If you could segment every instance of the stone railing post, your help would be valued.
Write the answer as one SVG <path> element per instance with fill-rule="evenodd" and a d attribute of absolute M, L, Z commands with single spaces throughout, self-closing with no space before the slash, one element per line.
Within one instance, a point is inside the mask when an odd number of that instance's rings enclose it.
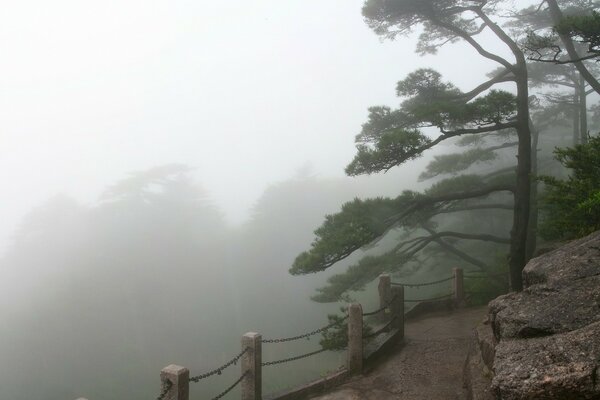
<path fill-rule="evenodd" d="M 261 350 L 262 338 L 260 334 L 252 332 L 248 332 L 242 336 L 242 350 L 249 348 L 242 356 L 241 361 L 241 373 L 246 374 L 242 380 L 241 385 L 241 400 L 262 400 L 262 372 L 261 368 L 262 358 Z"/>
<path fill-rule="evenodd" d="M 404 295 L 404 286 L 399 285 L 391 287 L 391 296 L 393 300 L 391 304 L 391 318 L 395 318 L 392 324 L 392 328 L 396 328 L 400 330 L 402 339 L 404 336 L 404 302 L 405 298 Z"/>
<path fill-rule="evenodd" d="M 163 400 L 189 400 L 189 371 L 187 368 L 172 364 L 161 370 L 160 376 L 162 388 L 165 388 L 169 381 L 171 384 L 170 388 Z"/>
<path fill-rule="evenodd" d="M 460 268 L 453 268 L 454 280 L 454 298 L 458 305 L 463 305 L 465 298 L 464 285 L 463 270 Z"/>
<path fill-rule="evenodd" d="M 390 275 L 386 274 L 381 274 L 379 277 L 378 291 L 379 295 L 379 300 L 380 308 L 386 307 L 389 303 L 392 298 L 391 293 L 391 280 Z M 380 314 L 380 318 L 383 322 L 387 320 L 389 316 L 385 311 Z"/>
<path fill-rule="evenodd" d="M 362 306 L 357 303 L 349 304 L 348 311 L 348 339 L 347 362 L 347 369 L 352 374 L 361 373 L 363 364 L 363 325 Z"/>

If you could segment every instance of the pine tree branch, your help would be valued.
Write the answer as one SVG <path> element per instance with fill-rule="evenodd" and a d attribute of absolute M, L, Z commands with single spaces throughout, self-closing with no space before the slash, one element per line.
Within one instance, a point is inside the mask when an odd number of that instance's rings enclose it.
<path fill-rule="evenodd" d="M 449 23 L 444 22 L 438 18 L 432 17 L 431 21 L 436 25 L 445 29 L 455 34 L 460 37 L 472 46 L 478 53 L 484 57 L 497 62 L 505 67 L 505 68 L 514 72 L 514 66 L 510 62 L 503 58 L 486 50 L 474 39 L 468 33 L 461 29 Z"/>
<path fill-rule="evenodd" d="M 573 64 L 584 78 L 594 89 L 598 93 L 600 93 L 600 83 L 590 72 L 581 61 L 574 61 Z M 566 34 L 562 33 L 558 33 L 559 36 L 571 59 L 576 60 L 580 58 L 570 37 Z M 548 5 L 549 11 L 554 23 L 557 24 L 563 19 L 563 15 L 556 1 L 557 0 L 545 0 Z"/>
<path fill-rule="evenodd" d="M 505 210 L 514 211 L 514 206 L 512 205 L 496 203 L 490 204 L 484 204 L 467 206 L 459 207 L 451 207 L 439 210 L 431 214 L 434 215 L 451 213 L 468 211 L 481 210 L 493 209 L 500 210 Z"/>
<path fill-rule="evenodd" d="M 449 252 L 454 254 L 473 265 L 483 270 L 490 270 L 490 268 L 487 264 L 480 260 L 476 258 L 471 256 L 465 252 L 462 251 L 453 246 L 442 239 L 436 239 L 436 243 Z M 427 230 L 431 235 L 437 233 L 432 229 L 423 225 L 423 229 Z"/>

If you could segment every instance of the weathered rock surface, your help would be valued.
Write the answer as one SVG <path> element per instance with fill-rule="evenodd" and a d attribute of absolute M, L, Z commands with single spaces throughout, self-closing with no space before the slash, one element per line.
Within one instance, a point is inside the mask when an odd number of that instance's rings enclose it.
<path fill-rule="evenodd" d="M 575 330 L 600 320 L 600 275 L 574 281 L 553 282 L 553 284 L 538 284 L 530 287 L 521 292 L 508 294 L 500 297 L 491 302 L 489 306 L 490 312 L 493 316 L 492 323 L 493 331 L 496 339 L 513 338 L 527 338 L 545 336 Z M 600 268 L 600 264 L 595 268 Z"/>
<path fill-rule="evenodd" d="M 541 283 L 556 284 L 560 285 L 581 279 L 600 275 L 600 230 L 581 239 L 576 240 L 562 246 L 557 249 L 544 254 L 529 261 L 523 272 L 524 285 L 527 287 Z"/>
<path fill-rule="evenodd" d="M 475 331 L 475 336 L 471 343 L 463 372 L 464 386 L 466 390 L 467 400 L 493 400 L 494 396 L 491 389 L 491 380 L 493 375 L 490 369 L 486 364 L 482 351 L 485 347 L 479 344 L 485 343 L 486 337 L 481 342 L 482 336 L 480 330 L 484 332 L 486 328 L 489 330 L 489 335 L 484 335 L 494 338 L 488 325 L 480 324 Z M 493 357 L 491 361 L 493 362 Z"/>
<path fill-rule="evenodd" d="M 474 343 L 478 349 L 482 359 L 489 371 L 493 369 L 493 364 L 495 357 L 495 352 L 496 340 L 493 334 L 491 327 L 490 321 L 486 320 L 478 325 L 475 329 L 475 339 Z"/>
<path fill-rule="evenodd" d="M 497 399 L 509 400 L 534 399 L 600 399 L 600 231 L 544 254 L 530 261 L 523 273 L 526 289 L 522 292 L 501 296 L 489 304 L 491 326 L 495 342 L 493 368 L 494 376 L 491 387 Z M 490 340 L 479 338 L 480 348 L 488 347 Z"/>
<path fill-rule="evenodd" d="M 493 380 L 493 388 L 502 399 L 600 399 L 600 368 L 600 322 L 598 322 L 574 331 L 541 338 L 534 338 L 522 340 L 505 340 L 497 347 L 495 363 L 496 375 Z"/>

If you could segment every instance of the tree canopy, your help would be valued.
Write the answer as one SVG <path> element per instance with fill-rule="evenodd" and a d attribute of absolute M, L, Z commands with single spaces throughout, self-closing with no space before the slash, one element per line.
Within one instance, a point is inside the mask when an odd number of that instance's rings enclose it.
<path fill-rule="evenodd" d="M 431 68 L 418 69 L 398 82 L 395 94 L 402 99 L 397 110 L 387 106 L 370 107 L 368 117 L 356 139 L 357 154 L 345 170 L 350 176 L 383 172 L 421 156 L 426 151 L 442 142 L 461 138 L 462 145 L 473 147 L 462 153 L 437 157 L 422 175 L 423 180 L 446 174 L 455 175 L 478 163 L 495 160 L 498 151 L 517 147 L 518 157 L 516 180 L 513 166 L 502 174 L 454 176 L 439 182 L 424 192 L 406 191 L 395 198 L 357 199 L 344 205 L 339 213 L 329 215 L 317 230 L 311 248 L 298 256 L 290 270 L 291 274 L 307 274 L 325 270 L 360 249 L 371 248 L 378 243 L 387 242 L 383 252 L 365 257 L 342 274 L 333 275 L 313 299 L 320 301 L 335 301 L 341 299 L 347 291 L 359 289 L 383 271 L 396 271 L 417 261 L 430 244 L 481 269 L 490 267 L 487 263 L 463 251 L 456 246 L 457 242 L 483 241 L 504 245 L 510 244 L 511 280 L 514 290 L 521 288 L 520 273 L 525 263 L 525 247 L 529 206 L 530 141 L 527 72 L 524 55 L 515 41 L 491 19 L 498 1 L 400 0 L 367 0 L 362 9 L 367 24 L 378 35 L 390 39 L 409 34 L 419 27 L 423 28 L 416 47 L 418 53 L 435 53 L 441 46 L 461 40 L 466 42 L 481 56 L 499 63 L 500 69 L 469 91 L 462 91 Z M 513 207 L 514 211 L 511 239 L 484 232 L 473 225 L 470 232 L 461 229 L 439 229 L 435 215 L 486 209 L 506 210 Z M 487 50 L 478 40 L 477 35 L 487 29 L 513 53 L 513 61 Z M 516 94 L 495 87 L 497 83 L 516 82 Z M 505 192 L 514 193 L 513 205 L 503 197 Z M 389 242 L 388 237 L 399 234 L 404 238 Z"/>

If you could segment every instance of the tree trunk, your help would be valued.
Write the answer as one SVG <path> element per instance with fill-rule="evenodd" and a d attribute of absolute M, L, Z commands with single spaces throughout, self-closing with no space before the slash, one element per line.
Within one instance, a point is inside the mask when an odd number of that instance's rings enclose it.
<path fill-rule="evenodd" d="M 531 186 L 530 182 L 531 162 L 531 135 L 529 125 L 528 82 L 526 65 L 524 57 L 517 57 L 518 73 L 516 74 L 517 92 L 517 132 L 519 140 L 516 185 L 514 196 L 514 204 L 513 227 L 511 231 L 511 240 L 509 260 L 510 278 L 510 287 L 512 291 L 519 291 L 523 290 L 522 271 L 526 263 L 527 256 L 526 252 L 530 206 Z"/>
<path fill-rule="evenodd" d="M 572 108 L 573 116 L 572 139 L 572 145 L 575 146 L 579 143 L 580 131 L 580 114 L 579 116 L 580 111 L 579 98 L 580 98 L 579 91 L 579 87 L 576 85 L 575 92 L 573 95 L 573 104 Z"/>
<path fill-rule="evenodd" d="M 528 74 L 525 56 L 515 41 L 486 15 L 479 9 L 477 13 L 487 25 L 496 35 L 501 40 L 508 46 L 515 57 L 516 64 L 510 67 L 514 74 L 517 87 L 517 114 L 518 154 L 517 173 L 514 197 L 514 210 L 509 259 L 510 279 L 510 286 L 512 291 L 519 291 L 523 290 L 522 271 L 526 263 L 526 247 L 528 232 L 531 186 L 530 182 L 531 162 L 531 134 L 529 124 L 530 119 L 529 108 Z"/>
<path fill-rule="evenodd" d="M 588 140 L 587 108 L 587 97 L 585 85 L 585 80 L 580 73 L 579 78 L 579 113 L 580 123 L 579 121 L 580 129 L 580 138 L 579 143 L 586 144 Z"/>
<path fill-rule="evenodd" d="M 533 125 L 533 123 L 530 119 L 530 128 L 532 136 L 531 163 L 531 174 L 532 178 L 530 200 L 530 210 L 526 248 L 526 262 L 530 260 L 535 252 L 537 244 L 538 206 L 537 208 L 538 194 L 538 187 L 537 174 L 538 170 L 537 159 L 537 149 L 539 138 L 539 132 Z"/>
<path fill-rule="evenodd" d="M 589 71 L 581 61 L 572 62 L 582 76 L 592 87 L 597 93 L 600 93 L 600 83 Z M 558 34 L 564 46 L 568 53 L 570 59 L 576 60 L 580 57 L 576 50 L 572 40 L 570 36 L 563 34 Z M 562 12 L 559 7 L 556 0 L 546 0 L 553 23 L 556 25 L 562 20 L 563 16 Z"/>

